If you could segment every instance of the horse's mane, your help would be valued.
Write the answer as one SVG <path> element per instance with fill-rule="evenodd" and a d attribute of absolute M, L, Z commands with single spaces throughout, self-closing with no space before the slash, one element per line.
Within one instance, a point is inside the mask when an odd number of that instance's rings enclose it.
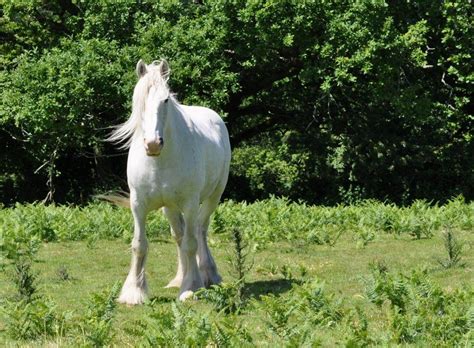
<path fill-rule="evenodd" d="M 169 94 L 169 88 L 167 83 L 169 75 L 169 71 L 164 75 L 162 75 L 162 68 L 163 62 L 154 61 L 151 65 L 147 65 L 147 71 L 138 81 L 134 89 L 132 111 L 130 118 L 125 122 L 115 127 L 111 134 L 106 140 L 113 142 L 124 143 L 119 147 L 125 149 L 129 147 L 134 137 L 135 136 L 139 135 L 141 117 L 145 110 L 145 104 L 149 94 L 150 89 L 154 86 L 156 89 L 164 94 L 168 94 L 174 100 L 173 96 Z"/>

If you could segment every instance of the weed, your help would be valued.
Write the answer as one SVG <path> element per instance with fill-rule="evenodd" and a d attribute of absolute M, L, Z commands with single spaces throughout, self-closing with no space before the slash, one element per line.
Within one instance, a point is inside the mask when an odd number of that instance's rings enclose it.
<path fill-rule="evenodd" d="M 371 228 L 364 226 L 361 227 L 356 227 L 355 229 L 354 227 L 356 244 L 358 248 L 367 247 L 368 243 L 374 240 L 376 234 Z"/>
<path fill-rule="evenodd" d="M 295 298 L 299 299 L 298 305 L 300 312 L 303 312 L 306 319 L 314 325 L 318 325 L 328 327 L 332 327 L 341 321 L 344 315 L 342 308 L 342 302 L 339 300 L 334 300 L 334 295 L 327 295 L 324 290 L 324 283 L 321 283 L 318 279 L 304 283 L 300 286 L 295 287 L 293 290 Z"/>
<path fill-rule="evenodd" d="M 348 329 L 348 333 L 346 337 L 345 346 L 349 348 L 367 347 L 374 343 L 374 340 L 370 337 L 368 329 L 368 320 L 366 315 L 363 310 L 357 307 L 349 314 L 347 323 Z"/>
<path fill-rule="evenodd" d="M 236 278 L 235 282 L 229 283 L 223 283 L 219 285 L 213 285 L 208 289 L 202 289 L 196 294 L 199 298 L 203 299 L 212 304 L 217 311 L 227 313 L 240 313 L 245 305 L 244 291 L 245 285 L 245 274 L 252 268 L 253 264 L 248 262 L 249 251 L 248 244 L 249 243 L 245 242 L 239 229 L 235 228 L 232 230 L 233 244 L 233 249 L 232 256 L 228 257 L 228 261 Z"/>
<path fill-rule="evenodd" d="M 213 322 L 212 339 L 215 346 L 220 347 L 254 347 L 252 336 L 250 334 L 247 329 L 245 329 L 236 317 L 232 316 L 227 316 Z"/>
<path fill-rule="evenodd" d="M 281 266 L 280 271 L 280 272 L 284 279 L 288 280 L 292 280 L 293 279 L 293 275 L 290 267 L 284 264 L 284 265 Z"/>
<path fill-rule="evenodd" d="M 19 300 L 25 300 L 26 302 L 30 302 L 34 300 L 37 290 L 36 282 L 37 280 L 37 275 L 31 271 L 31 264 L 29 260 L 25 260 L 20 258 L 13 263 L 13 270 L 11 278 L 16 287 Z"/>
<path fill-rule="evenodd" d="M 111 289 L 112 290 L 93 294 L 87 305 L 87 311 L 85 315 L 81 320 L 79 325 L 81 332 L 80 340 L 82 341 L 82 344 L 98 347 L 106 345 L 111 341 L 113 336 L 112 327 L 112 321 L 116 306 L 116 299 L 120 290 L 120 285 L 117 281 Z"/>
<path fill-rule="evenodd" d="M 299 264 L 301 265 L 298 265 L 298 270 L 300 274 L 300 277 L 303 278 L 307 276 L 308 275 L 308 271 L 307 266 L 306 268 L 303 264 Z"/>
<path fill-rule="evenodd" d="M 465 264 L 460 263 L 463 249 L 464 243 L 458 240 L 455 235 L 451 228 L 448 227 L 443 233 L 444 247 L 447 253 L 447 259 L 443 260 L 438 260 L 438 262 L 442 267 L 446 268 L 450 268 L 458 266 L 462 266 Z"/>
<path fill-rule="evenodd" d="M 248 243 L 244 239 L 240 230 L 236 228 L 232 229 L 233 251 L 232 257 L 229 257 L 228 260 L 231 266 L 236 278 L 237 282 L 244 282 L 245 274 L 250 271 L 253 266 L 253 262 L 249 262 L 248 258 L 250 253 Z"/>
<path fill-rule="evenodd" d="M 222 283 L 218 285 L 213 285 L 208 289 L 203 288 L 198 291 L 196 295 L 199 299 L 203 299 L 212 304 L 215 310 L 227 314 L 231 313 L 235 313 L 239 314 L 243 309 L 245 305 L 245 300 L 242 294 L 243 288 L 239 282 L 229 284 L 227 283 Z"/>
<path fill-rule="evenodd" d="M 438 286 L 433 284 L 428 278 L 426 270 L 416 270 L 407 275 L 402 274 L 394 275 L 387 271 L 382 272 L 373 268 L 372 280 L 367 288 L 368 299 L 380 306 L 385 301 L 388 305 L 388 321 L 392 340 L 399 344 L 415 344 L 423 341 L 429 345 L 451 345 L 456 344 L 468 336 L 471 329 L 469 315 L 474 293 L 470 290 L 460 290 L 450 293 L 444 291 Z"/>
<path fill-rule="evenodd" d="M 274 276 L 278 274 L 279 267 L 274 264 L 275 263 L 272 263 L 257 267 L 257 272 L 270 275 L 270 276 Z"/>
<path fill-rule="evenodd" d="M 207 346 L 212 339 L 212 329 L 211 324 L 207 315 L 203 315 L 193 310 L 185 304 L 173 302 L 170 307 L 157 309 L 143 319 L 137 322 L 134 330 L 129 332 L 133 334 L 141 341 L 140 345 L 148 347 L 194 347 Z"/>
<path fill-rule="evenodd" d="M 247 272 L 250 271 L 253 266 L 253 260 L 251 263 L 248 259 L 250 253 L 248 243 L 244 239 L 239 229 L 234 228 L 232 232 L 233 242 L 233 255 L 228 260 L 233 270 L 236 280 L 234 285 L 236 289 L 236 301 L 234 302 L 237 307 L 242 307 L 244 304 L 244 295 L 243 290 L 245 286 L 245 277 Z"/>
<path fill-rule="evenodd" d="M 270 294 L 261 297 L 261 302 L 257 304 L 265 313 L 267 318 L 265 322 L 271 331 L 282 339 L 288 339 L 294 332 L 295 326 L 289 323 L 290 319 L 297 306 L 279 297 Z"/>
<path fill-rule="evenodd" d="M 386 301 L 390 301 L 392 305 L 397 307 L 401 312 L 405 311 L 407 297 L 408 295 L 408 291 L 406 282 L 403 277 L 395 277 L 389 272 L 387 266 L 382 262 L 370 265 L 372 273 L 369 279 L 365 280 L 366 293 L 368 300 L 380 306 Z"/>
<path fill-rule="evenodd" d="M 443 206 L 437 206 L 425 201 L 416 201 L 411 206 L 400 207 L 371 200 L 359 202 L 358 205 L 329 207 L 308 206 L 291 202 L 286 199 L 272 197 L 268 200 L 255 202 L 251 204 L 226 201 L 219 206 L 212 221 L 212 230 L 219 235 L 233 233 L 233 228 L 238 225 L 241 234 L 261 249 L 276 241 L 301 240 L 316 244 L 334 245 L 342 234 L 354 233 L 362 247 L 372 240 L 377 233 L 389 233 L 397 235 L 409 235 L 417 239 L 430 237 L 441 228 L 444 223 L 448 223 L 453 229 L 468 230 L 474 226 L 474 203 L 466 203 L 462 197 L 455 198 Z M 83 207 L 46 205 L 40 203 L 24 205 L 18 204 L 13 208 L 0 209 L 0 254 L 3 254 L 10 238 L 19 234 L 45 241 L 87 240 L 92 247 L 97 239 L 116 238 L 131 239 L 132 217 L 128 211 L 105 203 L 95 202 Z M 151 214 L 147 220 L 150 238 L 160 235 L 167 235 L 168 227 L 166 220 L 162 214 Z"/>
<path fill-rule="evenodd" d="M 58 313 L 56 309 L 55 304 L 51 301 L 38 297 L 29 301 L 23 299 L 17 302 L 5 302 L 0 308 L 0 310 L 5 318 L 6 328 L 6 332 L 9 337 L 16 340 L 34 340 L 42 337 L 46 338 L 51 337 L 64 336 L 66 327 L 69 320 L 70 312 Z"/>
<path fill-rule="evenodd" d="M 62 265 L 58 267 L 58 268 L 56 271 L 57 278 L 61 281 L 67 281 L 71 280 L 71 277 L 66 267 L 67 266 Z"/>
<path fill-rule="evenodd" d="M 253 347 L 251 334 L 241 324 L 238 317 L 232 315 L 212 317 L 208 314 L 204 314 L 200 312 L 193 310 L 189 305 L 177 302 L 173 302 L 171 306 L 155 308 L 143 318 L 135 323 L 132 328 L 127 329 L 128 333 L 136 337 L 140 346 L 151 347 L 229 347 L 237 346 L 242 347 Z"/>

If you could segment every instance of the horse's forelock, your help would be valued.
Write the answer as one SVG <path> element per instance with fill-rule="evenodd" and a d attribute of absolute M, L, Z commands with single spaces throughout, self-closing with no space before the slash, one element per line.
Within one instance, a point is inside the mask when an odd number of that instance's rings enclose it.
<path fill-rule="evenodd" d="M 143 111 L 145 103 L 148 97 L 150 91 L 152 87 L 155 87 L 157 91 L 161 91 L 165 94 L 169 94 L 169 88 L 167 84 L 167 77 L 163 77 L 161 73 L 161 66 L 153 64 L 156 62 L 154 62 L 147 66 L 147 73 L 138 81 L 134 91 L 134 103 L 133 108 L 138 108 L 137 112 L 138 111 Z"/>
<path fill-rule="evenodd" d="M 145 110 L 145 104 L 152 86 L 154 87 L 159 91 L 163 91 L 163 95 L 171 95 L 167 83 L 168 73 L 163 77 L 161 70 L 162 61 L 157 65 L 155 60 L 153 63 L 147 66 L 147 71 L 138 81 L 134 89 L 133 98 L 132 113 L 129 119 L 124 123 L 118 126 L 117 127 L 108 138 L 109 141 L 118 142 L 123 142 L 124 143 L 123 147 L 125 148 L 129 146 L 134 135 L 139 128 L 140 130 L 140 124 L 141 118 Z"/>

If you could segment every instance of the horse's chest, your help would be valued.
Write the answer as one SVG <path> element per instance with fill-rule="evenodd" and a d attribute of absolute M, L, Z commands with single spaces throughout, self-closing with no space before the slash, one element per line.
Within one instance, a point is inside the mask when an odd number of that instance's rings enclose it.
<path fill-rule="evenodd" d="M 153 206 L 160 206 L 181 205 L 187 198 L 198 190 L 199 182 L 196 175 L 192 175 L 191 170 L 178 170 L 166 169 L 158 170 L 153 168 L 148 171 L 143 171 L 135 173 L 129 180 L 129 184 L 135 188 L 141 195 L 147 197 L 150 202 Z"/>

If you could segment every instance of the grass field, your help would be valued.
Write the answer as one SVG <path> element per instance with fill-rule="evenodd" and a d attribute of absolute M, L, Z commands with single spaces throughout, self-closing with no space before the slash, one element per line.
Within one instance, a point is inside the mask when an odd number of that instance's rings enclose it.
<path fill-rule="evenodd" d="M 314 243 L 309 231 L 301 231 L 301 238 L 267 240 L 246 238 L 249 243 L 247 265 L 254 265 L 246 273 L 242 299 L 237 311 L 227 309 L 218 303 L 235 301 L 235 272 L 228 260 L 235 257 L 235 247 L 228 231 L 212 235 L 210 244 L 226 286 L 197 300 L 176 305 L 177 289 L 163 289 L 174 275 L 176 264 L 175 245 L 165 232 L 156 234 L 151 238 L 147 268 L 151 299 L 147 305 L 134 307 L 109 305 L 108 313 L 111 319 L 94 321 L 94 306 L 99 307 L 106 303 L 108 294 L 116 282 L 123 282 L 128 271 L 130 256 L 128 238 L 92 239 L 41 243 L 33 264 L 33 273 L 37 274 L 37 291 L 62 328 L 28 339 L 15 338 L 9 320 L 29 320 L 35 316 L 17 308 L 12 316 L 11 303 L 15 303 L 16 289 L 13 282 L 11 265 L 7 265 L 0 276 L 0 296 L 3 316 L 0 325 L 0 343 L 7 346 L 78 345 L 154 346 L 200 346 L 208 344 L 212 346 L 356 346 L 379 345 L 448 346 L 455 344 L 468 347 L 473 343 L 474 305 L 473 287 L 474 279 L 473 229 L 454 228 L 456 238 L 464 243 L 460 262 L 452 267 L 444 267 L 438 262 L 449 259 L 443 237 L 444 227 L 434 228 L 429 237 L 410 234 L 393 234 L 371 229 L 370 238 L 361 238 L 360 225 L 354 232 L 347 225 L 342 233 L 325 243 Z M 219 219 L 230 219 L 228 211 L 222 211 Z"/>

